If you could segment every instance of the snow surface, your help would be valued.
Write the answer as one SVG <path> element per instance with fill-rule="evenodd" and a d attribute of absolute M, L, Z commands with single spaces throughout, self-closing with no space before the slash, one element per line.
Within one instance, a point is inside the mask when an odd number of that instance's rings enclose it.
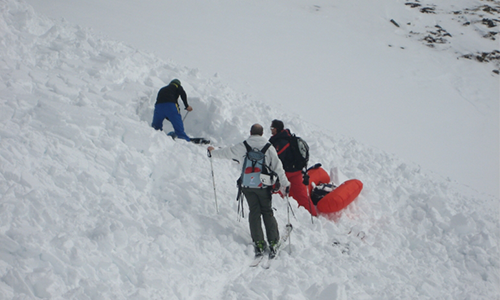
<path fill-rule="evenodd" d="M 280 106 L 262 103 L 228 86 L 225 80 L 215 77 L 206 78 L 196 69 L 185 67 L 63 21 L 54 21 L 38 14 L 23 1 L 1 0 L 0 5 L 0 228 L 0 299 L 395 299 L 500 299 L 499 199 L 440 176 L 415 164 L 314 124 Z M 266 126 L 275 118 L 280 118 L 295 132 L 306 138 L 311 148 L 311 163 L 320 162 L 328 169 L 338 167 L 344 179 L 359 178 L 366 186 L 358 199 L 339 215 L 311 219 L 307 211 L 293 204 L 291 247 L 286 247 L 269 270 L 247 267 L 253 257 L 247 219 L 238 222 L 235 183 L 239 170 L 235 162 L 213 160 L 219 212 L 216 212 L 210 164 L 205 147 L 171 139 L 150 127 L 155 97 L 158 89 L 175 77 L 181 78 L 194 110 L 185 121 L 188 135 L 210 138 L 216 146 L 230 145 L 246 138 L 251 124 L 258 122 Z M 459 59 L 458 64 L 490 83 L 490 74 L 480 75 L 490 66 Z M 462 88 L 479 102 L 494 94 L 486 85 Z M 287 222 L 286 202 L 275 196 L 276 217 L 282 230 Z M 334 240 L 349 244 L 349 254 L 333 244 Z M 446 59 L 434 53 L 436 64 L 443 64 Z M 453 109 L 457 103 L 440 103 L 441 107 Z M 486 123 L 494 113 L 484 108 Z M 362 231 L 367 235 L 363 240 L 356 236 Z M 447 80 L 461 78 L 453 73 Z"/>
<path fill-rule="evenodd" d="M 496 62 L 484 64 L 459 57 L 500 50 L 497 34 L 495 40 L 482 37 L 498 33 L 498 27 L 489 28 L 482 19 L 500 20 L 500 1 L 482 0 L 424 0 L 418 1 L 374 0 L 237 0 L 171 0 L 167 1 L 151 0 L 26 0 L 38 10 L 56 19 L 63 18 L 74 24 L 92 28 L 137 49 L 155 54 L 161 59 L 197 69 L 204 78 L 216 76 L 238 93 L 244 93 L 250 101 L 263 101 L 282 111 L 300 115 L 306 122 L 317 124 L 323 131 L 339 133 L 354 138 L 358 141 L 418 164 L 428 170 L 470 186 L 480 192 L 500 197 L 500 122 L 500 82 L 493 70 L 500 70 L 498 52 Z M 424 40 L 428 36 L 438 39 L 443 43 L 432 43 L 432 50 Z M 420 3 L 419 7 L 412 7 L 407 3 Z M 400 27 L 393 26 L 390 20 L 397 22 Z M 495 8 L 485 12 L 486 6 Z M 430 13 L 421 13 L 424 7 Z"/>

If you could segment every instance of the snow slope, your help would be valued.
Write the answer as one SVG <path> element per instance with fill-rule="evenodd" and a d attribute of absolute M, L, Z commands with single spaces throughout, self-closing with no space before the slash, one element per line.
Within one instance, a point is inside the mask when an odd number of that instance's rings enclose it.
<path fill-rule="evenodd" d="M 479 63 L 470 58 L 500 50 L 498 42 L 498 26 L 489 27 L 487 20 L 495 24 L 500 20 L 500 1 L 482 0 L 431 0 L 409 1 L 381 0 L 277 0 L 273 1 L 235 0 L 202 1 L 196 0 L 143 1 L 127 0 L 27 0 L 35 9 L 52 17 L 91 28 L 135 48 L 198 70 L 206 78 L 214 74 L 235 90 L 247 94 L 250 101 L 259 100 L 295 114 L 327 131 L 354 137 L 360 142 L 390 153 L 485 193 L 500 197 L 499 119 L 500 77 L 491 71 L 499 69 L 500 51 L 490 63 Z"/>
<path fill-rule="evenodd" d="M 291 112 L 252 100 L 227 86 L 221 79 L 203 77 L 197 69 L 186 68 L 115 41 L 111 41 L 78 26 L 54 21 L 39 15 L 23 1 L 1 0 L 0 5 L 0 228 L 0 299 L 434 299 L 497 299 L 500 293 L 499 210 L 497 197 L 488 196 L 423 169 L 419 166 L 307 122 Z M 269 270 L 248 268 L 253 252 L 246 220 L 236 221 L 235 182 L 239 167 L 230 161 L 213 160 L 219 208 L 216 213 L 210 165 L 204 147 L 181 141 L 176 142 L 149 127 L 157 89 L 175 77 L 181 78 L 195 110 L 186 117 L 188 135 L 209 137 L 216 146 L 230 145 L 245 138 L 252 123 L 259 122 L 266 126 L 275 118 L 281 118 L 295 132 L 308 139 L 314 162 L 320 162 L 327 168 L 338 167 L 346 178 L 359 178 L 366 187 L 359 198 L 340 215 L 312 220 L 306 210 L 296 208 L 291 244 Z M 287 221 L 286 203 L 276 196 L 274 203 L 279 224 L 282 229 Z M 349 255 L 333 244 L 334 238 L 350 245 Z M 362 231 L 367 234 L 363 240 L 355 236 Z"/>

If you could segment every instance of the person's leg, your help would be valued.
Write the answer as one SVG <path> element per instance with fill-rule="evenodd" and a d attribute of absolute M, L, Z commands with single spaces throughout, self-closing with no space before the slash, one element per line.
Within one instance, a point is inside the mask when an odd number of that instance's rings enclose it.
<path fill-rule="evenodd" d="M 298 202 L 299 206 L 303 206 L 307 210 L 314 216 L 317 216 L 317 212 L 313 203 L 307 194 L 307 186 L 303 184 L 303 179 L 301 170 L 296 172 L 286 172 L 286 175 L 290 183 L 290 196 Z"/>
<path fill-rule="evenodd" d="M 259 196 L 260 209 L 266 230 L 267 241 L 271 244 L 276 243 L 279 241 L 279 234 L 278 225 L 273 211 L 272 204 L 272 195 L 270 189 L 260 189 L 255 193 Z"/>
<path fill-rule="evenodd" d="M 249 215 L 248 217 L 251 236 L 254 243 L 264 241 L 264 236 L 262 228 L 261 219 L 261 208 L 259 198 L 257 194 L 255 193 L 254 189 L 244 188 L 243 191 L 249 207 Z"/>
<path fill-rule="evenodd" d="M 167 107 L 166 113 L 168 118 L 172 124 L 174 128 L 175 133 L 179 139 L 180 138 L 185 139 L 185 140 L 190 141 L 190 139 L 186 134 L 184 130 L 183 122 L 177 106 L 175 103 L 165 103 L 168 104 Z"/>
<path fill-rule="evenodd" d="M 151 125 L 154 129 L 159 130 L 163 130 L 163 120 L 167 117 L 166 112 L 166 106 L 162 103 L 160 104 L 155 105 L 153 120 Z"/>

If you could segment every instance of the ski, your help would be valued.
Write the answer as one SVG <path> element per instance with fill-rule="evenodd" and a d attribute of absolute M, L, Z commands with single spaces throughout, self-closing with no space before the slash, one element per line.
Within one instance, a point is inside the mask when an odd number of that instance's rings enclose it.
<path fill-rule="evenodd" d="M 211 141 L 207 139 L 203 138 L 190 138 L 192 143 L 197 144 L 210 144 Z"/>
<path fill-rule="evenodd" d="M 284 245 L 288 240 L 293 229 L 293 227 L 290 223 L 286 225 L 285 231 L 282 236 L 277 246 L 276 250 L 274 254 L 270 252 L 269 257 L 265 264 L 263 264 L 263 268 L 268 269 L 269 269 L 271 265 L 273 260 L 278 256 L 280 251 L 284 246 Z"/>
<path fill-rule="evenodd" d="M 254 259 L 249 266 L 252 267 L 256 267 L 260 264 L 264 257 L 263 253 L 262 255 L 257 256 L 256 255 Z"/>
<path fill-rule="evenodd" d="M 205 138 L 197 137 L 199 138 L 190 138 L 191 142 L 195 144 L 202 144 L 207 145 L 205 144 L 210 144 L 211 141 Z M 174 140 L 176 140 L 177 136 L 174 131 L 172 131 L 167 133 L 167 136 L 169 136 Z"/>
<path fill-rule="evenodd" d="M 272 258 L 275 258 L 279 253 L 281 249 L 288 240 L 293 229 L 293 227 L 290 223 L 286 225 L 285 231 L 278 245 L 278 247 L 275 254 Z"/>

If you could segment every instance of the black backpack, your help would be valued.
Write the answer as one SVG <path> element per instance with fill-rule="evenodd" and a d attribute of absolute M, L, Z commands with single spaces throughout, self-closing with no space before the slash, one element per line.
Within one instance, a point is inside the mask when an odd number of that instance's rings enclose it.
<path fill-rule="evenodd" d="M 298 170 L 306 168 L 309 158 L 309 147 L 307 143 L 303 139 L 299 137 L 294 134 L 287 138 L 293 155 L 293 160 L 291 164 L 293 168 Z"/>

